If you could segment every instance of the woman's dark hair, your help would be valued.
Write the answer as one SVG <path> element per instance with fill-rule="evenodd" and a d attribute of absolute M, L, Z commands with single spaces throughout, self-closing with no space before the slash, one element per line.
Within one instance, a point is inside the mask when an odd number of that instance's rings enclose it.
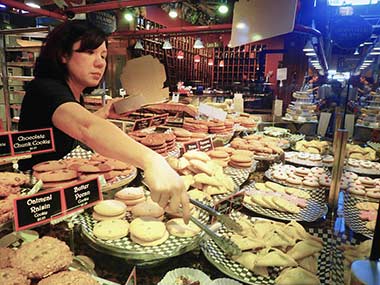
<path fill-rule="evenodd" d="M 107 42 L 107 36 L 103 31 L 84 20 L 71 20 L 73 21 L 68 21 L 56 27 L 48 36 L 45 43 L 41 49 L 40 55 L 37 59 L 34 73 L 35 77 L 56 79 L 64 81 L 67 79 L 68 73 L 66 65 L 62 63 L 62 57 L 65 56 L 71 57 L 72 53 L 73 44 L 78 41 L 81 40 L 81 45 L 77 51 L 82 52 L 98 48 L 103 42 Z"/>

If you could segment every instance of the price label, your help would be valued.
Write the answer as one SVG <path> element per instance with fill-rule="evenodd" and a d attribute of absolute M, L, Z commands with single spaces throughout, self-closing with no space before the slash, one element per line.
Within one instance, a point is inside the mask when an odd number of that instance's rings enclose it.
<path fill-rule="evenodd" d="M 183 144 L 183 148 L 184 152 L 190 151 L 193 150 L 199 150 L 199 146 L 197 142 L 195 140 L 194 142 L 190 142 L 186 143 Z"/>
<path fill-rule="evenodd" d="M 20 155 L 41 153 L 54 151 L 55 149 L 53 133 L 51 128 L 44 129 L 25 131 L 9 133 L 11 134 L 12 155 Z"/>
<path fill-rule="evenodd" d="M 0 137 L 0 156 L 11 156 L 12 152 L 10 137 L 11 136 L 7 133 L 5 134 L 1 134 Z"/>
<path fill-rule="evenodd" d="M 69 212 L 77 211 L 83 208 L 87 208 L 91 206 L 97 202 L 97 201 L 102 200 L 102 194 L 98 179 L 94 179 L 92 180 L 86 181 L 64 189 L 64 196 L 66 204 L 66 207 Z"/>
<path fill-rule="evenodd" d="M 62 216 L 64 209 L 62 193 L 61 189 L 59 189 L 50 191 L 36 194 L 35 195 L 18 198 L 14 200 L 14 217 L 15 227 L 16 231 L 17 231 L 29 228 L 45 223 L 49 222 L 53 217 L 56 218 Z"/>
<path fill-rule="evenodd" d="M 132 131 L 135 131 L 147 128 L 150 126 L 152 118 L 146 118 L 142 119 L 136 120 L 133 126 Z"/>
<path fill-rule="evenodd" d="M 206 152 L 214 149 L 213 143 L 211 138 L 205 138 L 207 139 L 203 139 L 198 141 L 199 149 L 201 151 L 202 151 Z"/>
<path fill-rule="evenodd" d="M 151 126 L 154 126 L 165 125 L 167 121 L 168 117 L 169 114 L 163 114 L 165 115 L 161 115 L 153 117 L 151 122 Z"/>

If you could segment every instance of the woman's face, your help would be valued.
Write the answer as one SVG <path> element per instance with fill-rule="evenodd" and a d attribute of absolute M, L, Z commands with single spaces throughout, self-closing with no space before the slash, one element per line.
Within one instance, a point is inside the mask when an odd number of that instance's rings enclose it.
<path fill-rule="evenodd" d="M 68 72 L 68 81 L 76 86 L 76 87 L 84 89 L 84 88 L 97 86 L 102 78 L 105 71 L 106 65 L 107 50 L 105 41 L 97 49 L 80 52 L 76 52 L 80 48 L 81 42 L 79 41 L 73 44 L 73 51 L 71 57 L 63 57 L 62 61 L 66 64 Z"/>

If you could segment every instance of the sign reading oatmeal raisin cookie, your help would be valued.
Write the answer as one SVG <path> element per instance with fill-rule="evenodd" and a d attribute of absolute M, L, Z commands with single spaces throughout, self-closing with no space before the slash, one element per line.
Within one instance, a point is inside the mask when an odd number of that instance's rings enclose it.
<path fill-rule="evenodd" d="M 18 231 L 33 227 L 41 224 L 49 222 L 51 219 L 61 217 L 64 210 L 64 205 L 63 200 L 62 193 L 61 189 L 57 189 L 46 192 L 40 193 L 33 195 L 14 199 L 14 216 L 15 230 Z"/>
<path fill-rule="evenodd" d="M 89 180 L 80 183 L 73 186 L 67 187 L 64 190 L 64 194 L 66 206 L 68 212 L 76 211 L 83 208 L 87 208 L 93 205 L 100 200 L 102 200 L 102 194 L 100 185 L 98 179 L 92 179 L 94 180 Z"/>
<path fill-rule="evenodd" d="M 11 155 L 18 155 L 33 154 L 49 152 L 55 151 L 55 146 L 54 141 L 53 132 L 51 128 L 45 128 L 47 129 L 29 130 L 28 131 L 12 132 L 10 133 L 11 141 Z"/>

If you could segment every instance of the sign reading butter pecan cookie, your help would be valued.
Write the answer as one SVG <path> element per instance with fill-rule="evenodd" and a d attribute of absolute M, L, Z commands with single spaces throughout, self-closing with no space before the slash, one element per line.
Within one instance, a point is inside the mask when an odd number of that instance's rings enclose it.
<path fill-rule="evenodd" d="M 17 250 L 15 256 L 11 261 L 12 267 L 19 269 L 22 271 L 27 273 L 28 278 L 40 278 L 59 271 L 70 265 L 73 259 L 73 255 L 68 246 L 64 242 L 52 237 L 45 236 L 32 242 L 23 244 L 21 248 Z"/>

